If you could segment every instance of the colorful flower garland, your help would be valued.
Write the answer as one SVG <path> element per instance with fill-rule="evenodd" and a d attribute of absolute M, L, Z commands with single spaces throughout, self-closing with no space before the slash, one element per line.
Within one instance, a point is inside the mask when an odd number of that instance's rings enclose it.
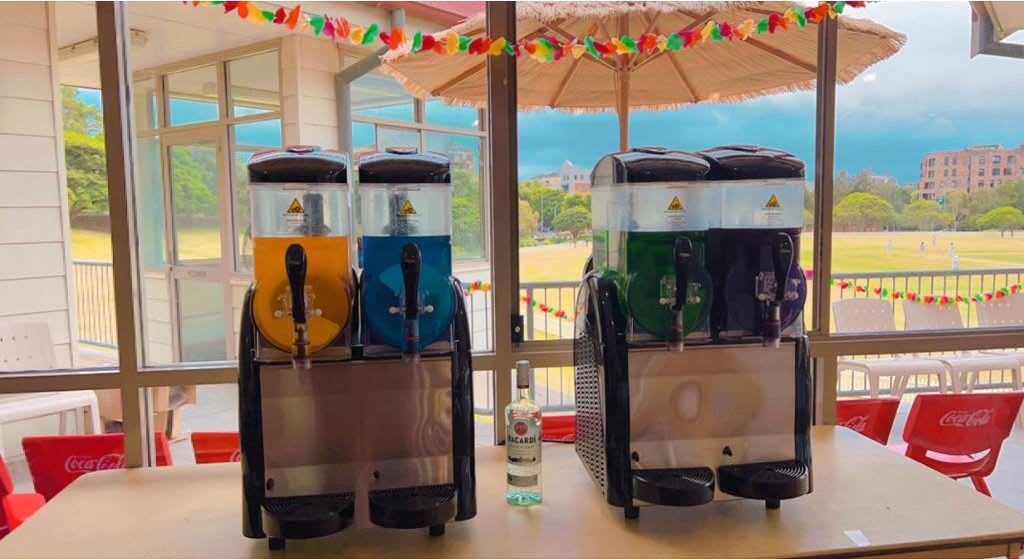
<path fill-rule="evenodd" d="M 555 308 L 539 302 L 532 297 L 522 296 L 521 301 L 545 314 L 550 314 L 556 318 L 570 321 L 575 320 L 576 316 L 574 312 L 570 312 L 563 309 Z M 471 296 L 477 293 L 484 292 L 488 292 L 492 289 L 490 282 L 475 281 L 464 288 L 466 296 Z"/>
<path fill-rule="evenodd" d="M 470 37 L 450 33 L 440 36 L 419 31 L 412 33 L 397 27 L 385 32 L 375 23 L 365 26 L 353 25 L 346 18 L 303 12 L 299 3 L 289 10 L 282 7 L 274 11 L 260 9 L 253 1 L 185 1 L 192 6 L 222 6 L 225 14 L 233 12 L 240 18 L 251 23 L 280 25 L 292 30 L 310 31 L 316 36 L 363 46 L 379 43 L 393 51 L 406 46 L 412 53 L 428 51 L 447 56 L 458 54 L 497 56 L 528 56 L 540 62 L 556 61 L 568 58 L 578 59 L 585 54 L 598 58 L 647 53 L 675 52 L 711 41 L 746 40 L 751 37 L 775 33 L 838 17 L 847 7 L 860 8 L 866 6 L 864 1 L 824 1 L 813 7 L 792 6 L 783 12 L 773 12 L 759 20 L 750 19 L 737 23 L 709 21 L 698 29 L 682 29 L 667 35 L 644 33 L 635 38 L 627 34 L 602 40 L 590 35 L 561 40 L 552 36 L 513 40 L 503 37 Z"/>
<path fill-rule="evenodd" d="M 979 292 L 968 298 L 958 294 L 953 297 L 945 295 L 927 295 L 896 290 L 891 292 L 888 288 L 880 287 L 871 288 L 872 292 L 881 298 L 890 298 L 894 300 L 903 299 L 928 304 L 936 304 L 942 306 L 957 303 L 967 303 L 971 301 L 984 302 L 994 299 L 1001 299 L 1009 295 L 1024 291 L 1024 284 L 1012 284 L 991 292 Z M 844 280 L 838 281 L 831 279 L 830 285 L 838 285 L 841 291 L 852 289 L 857 293 L 868 293 L 868 287 Z"/>

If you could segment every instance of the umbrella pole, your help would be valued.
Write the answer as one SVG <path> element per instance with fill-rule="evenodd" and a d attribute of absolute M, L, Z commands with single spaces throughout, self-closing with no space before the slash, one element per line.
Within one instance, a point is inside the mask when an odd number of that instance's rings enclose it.
<path fill-rule="evenodd" d="M 626 151 L 629 147 L 629 89 L 630 83 L 628 70 L 620 70 L 617 74 L 618 81 L 616 111 L 618 116 L 619 128 L 619 145 L 620 151 Z"/>

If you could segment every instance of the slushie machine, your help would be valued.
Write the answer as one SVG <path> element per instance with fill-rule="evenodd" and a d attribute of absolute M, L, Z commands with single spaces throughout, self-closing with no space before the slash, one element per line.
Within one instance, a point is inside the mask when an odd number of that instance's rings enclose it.
<path fill-rule="evenodd" d="M 812 399 L 808 352 L 800 316 L 807 288 L 798 262 L 799 236 L 803 218 L 804 165 L 788 153 L 749 146 L 730 146 L 694 153 L 658 148 L 640 148 L 603 157 L 592 172 L 594 249 L 577 298 L 574 350 L 577 415 L 577 454 L 611 505 L 623 507 L 626 518 L 637 518 L 641 505 L 694 506 L 720 499 L 746 498 L 766 501 L 767 508 L 778 508 L 781 500 L 802 496 L 812 489 L 809 433 Z"/>
<path fill-rule="evenodd" d="M 271 549 L 283 548 L 286 540 L 327 536 L 347 528 L 426 528 L 431 535 L 443 535 L 446 523 L 472 518 L 476 514 L 470 336 L 461 285 L 450 274 L 451 245 L 441 240 L 449 234 L 451 185 L 448 161 L 440 156 L 403 153 L 364 155 L 359 173 L 367 188 L 362 197 L 364 269 L 361 276 L 353 269 L 350 167 L 347 156 L 306 145 L 253 155 L 249 168 L 255 279 L 246 296 L 242 312 L 239 352 L 239 416 L 243 481 L 243 535 L 252 538 L 268 537 Z M 419 231 L 429 231 L 436 243 L 420 243 Z M 416 203 L 419 222 L 402 209 Z"/>

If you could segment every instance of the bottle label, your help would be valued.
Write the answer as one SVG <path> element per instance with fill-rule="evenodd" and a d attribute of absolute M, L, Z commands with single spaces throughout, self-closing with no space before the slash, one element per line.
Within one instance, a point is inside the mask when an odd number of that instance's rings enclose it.
<path fill-rule="evenodd" d="M 539 480 L 537 475 L 520 476 L 511 474 L 507 474 L 507 485 L 514 487 L 533 487 L 539 485 Z"/>
<path fill-rule="evenodd" d="M 541 460 L 541 429 L 538 421 L 531 417 L 513 418 L 507 429 L 506 437 L 507 459 L 509 464 L 524 466 L 539 465 Z"/>

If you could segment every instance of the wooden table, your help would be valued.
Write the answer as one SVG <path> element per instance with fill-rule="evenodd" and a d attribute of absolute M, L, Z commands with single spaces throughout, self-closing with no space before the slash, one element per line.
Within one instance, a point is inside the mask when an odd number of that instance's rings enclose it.
<path fill-rule="evenodd" d="M 434 556 L 471 557 L 849 557 L 894 555 L 918 557 L 988 557 L 1020 553 L 1024 536 L 1024 515 L 843 428 L 817 427 L 813 430 L 814 493 L 782 504 L 781 510 L 767 511 L 762 502 L 728 501 L 692 508 L 643 507 L 638 521 L 624 521 L 621 510 L 606 505 L 569 445 L 549 445 L 544 448 L 545 504 L 531 509 L 513 509 L 504 503 L 503 447 L 478 448 L 479 514 L 474 520 L 449 526 L 446 536 L 432 539 L 423 531 L 375 530 L 353 531 L 318 540 L 289 541 L 287 551 L 270 553 L 265 540 L 248 540 L 241 535 L 240 475 L 237 463 L 98 472 L 80 478 L 0 544 L 0 558 L 82 557 L 183 558 L 297 556 L 419 557 Z"/>

